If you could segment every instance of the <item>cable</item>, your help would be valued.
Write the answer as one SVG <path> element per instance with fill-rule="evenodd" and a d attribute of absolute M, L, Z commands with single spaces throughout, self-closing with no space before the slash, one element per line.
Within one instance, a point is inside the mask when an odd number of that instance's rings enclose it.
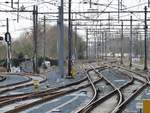
<path fill-rule="evenodd" d="M 137 7 L 147 4 L 147 2 L 143 2 L 145 3 L 142 3 L 129 7 L 124 8 L 123 10 L 125 10 Z"/>
<path fill-rule="evenodd" d="M 139 19 L 139 21 L 145 22 L 141 20 L 141 18 L 137 17 L 138 16 L 134 13 L 131 14 L 138 19 Z M 128 10 L 126 10 L 130 12 L 132 11 Z M 123 7 L 126 7 L 124 4 Z"/>
<path fill-rule="evenodd" d="M 108 7 L 112 4 L 113 0 L 110 1 L 112 2 L 108 2 L 110 3 L 106 6 L 106 8 L 102 10 L 102 13 L 97 16 L 100 17 L 101 16 L 103 12 L 105 12 Z"/>

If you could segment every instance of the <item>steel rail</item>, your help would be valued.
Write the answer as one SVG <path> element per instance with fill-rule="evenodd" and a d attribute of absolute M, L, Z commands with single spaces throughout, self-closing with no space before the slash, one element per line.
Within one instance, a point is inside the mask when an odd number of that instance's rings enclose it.
<path fill-rule="evenodd" d="M 107 97 L 108 99 L 108 96 L 114 94 L 116 92 L 117 92 L 119 93 L 117 94 L 119 94 L 119 99 L 120 97 L 119 101 L 120 100 L 118 103 L 119 105 L 122 101 L 122 94 L 120 92 L 118 92 L 118 89 L 118 88 L 115 87 L 114 84 L 112 84 L 109 80 L 107 81 L 107 80 L 103 75 L 99 73 L 96 69 L 99 69 L 97 68 L 95 69 L 94 67 L 90 65 L 90 66 L 97 75 L 101 77 L 107 82 L 108 82 L 108 84 L 110 84 L 113 88 L 114 90 L 108 94 L 103 97 Z M 91 110 L 89 109 L 92 109 L 94 103 L 98 101 L 96 100 L 94 101 L 90 103 L 89 103 L 78 111 L 75 113 L 87 113 Z M 98 98 L 98 100 L 99 100 L 99 99 Z"/>
<path fill-rule="evenodd" d="M 116 107 L 114 111 L 110 112 L 113 113 L 121 113 L 119 112 L 123 111 L 123 108 L 124 110 L 126 106 L 129 102 L 130 101 L 136 97 L 147 85 L 147 83 L 144 84 L 137 90 L 132 94 L 130 95 L 132 96 L 130 96 L 117 107 Z"/>
<path fill-rule="evenodd" d="M 51 88 L 45 91 L 42 91 L 38 92 L 38 94 L 44 94 L 46 92 L 50 92 L 51 93 L 57 91 L 55 90 L 59 90 L 70 86 L 76 85 L 87 80 L 87 77 L 83 77 L 85 78 L 75 81 L 75 82 L 64 85 L 57 87 Z M 35 93 L 36 92 L 29 92 L 31 93 L 20 94 L 16 94 L 5 96 L 0 96 L 0 101 L 3 100 L 10 98 L 17 97 L 19 97 L 27 95 L 34 95 Z M 84 73 L 83 72 L 83 74 L 84 74 Z M 25 87 L 25 86 L 24 85 L 24 87 Z M 37 94 L 37 93 L 36 93 L 36 94 Z"/>
<path fill-rule="evenodd" d="M 119 66 L 121 68 L 125 70 L 131 72 L 129 73 L 133 73 L 137 75 L 146 79 L 146 81 L 141 81 L 143 80 L 136 78 L 138 77 L 135 77 L 133 78 L 143 83 L 143 85 L 136 90 L 133 94 L 130 95 L 132 96 L 130 96 L 117 107 L 116 107 L 114 111 L 110 112 L 113 113 L 118 113 L 122 112 L 129 103 L 130 101 L 137 97 L 140 93 L 142 91 L 149 85 L 149 78 L 146 77 L 148 76 L 142 76 L 142 75 L 138 73 L 127 69 Z"/>
<path fill-rule="evenodd" d="M 139 76 L 140 77 L 144 78 L 148 83 L 150 80 L 148 76 L 144 76 L 132 70 L 127 69 L 121 66 L 114 66 L 120 68 L 127 71 L 135 74 Z M 137 79 L 135 76 L 134 78 L 136 79 L 142 82 L 146 82 L 139 79 Z"/>
<path fill-rule="evenodd" d="M 76 85 L 82 83 L 80 82 L 85 82 L 83 81 L 87 80 L 87 77 L 84 77 L 84 78 L 75 82 L 68 84 L 58 87 L 55 87 L 45 91 L 38 92 L 34 92 L 22 94 L 11 95 L 7 96 L 1 96 L 0 98 L 0 102 L 1 100 L 0 105 L 1 107 L 6 105 L 11 104 L 17 101 L 22 100 L 26 100 L 32 98 L 36 98 L 46 95 L 51 95 L 59 92 L 58 91 L 58 90 L 62 90 L 64 88 Z"/>
<path fill-rule="evenodd" d="M 142 83 L 143 84 L 140 88 L 136 89 L 136 91 L 124 101 L 117 107 L 110 113 L 119 113 L 124 110 L 122 109 L 125 109 L 125 106 L 133 99 L 143 90 L 144 90 L 145 86 L 146 88 L 149 83 L 149 77 L 148 76 L 144 76 L 136 72 L 125 68 L 121 66 L 115 66 L 117 65 L 111 67 L 116 67 L 120 69 L 124 70 L 128 72 L 128 75 L 131 75 L 132 74 L 133 79 Z M 134 76 L 134 74 L 139 76 L 140 77 L 144 78 L 145 80 L 144 81 L 140 79 L 136 76 Z"/>
<path fill-rule="evenodd" d="M 95 100 L 98 94 L 98 93 L 94 84 L 90 77 L 90 76 L 89 72 L 93 70 L 91 69 L 90 68 L 87 72 L 86 70 L 86 74 L 91 85 L 94 93 L 94 95 L 90 101 L 83 107 L 79 110 L 78 109 L 77 113 L 81 113 L 85 111 L 85 109 L 87 109 L 90 104 Z M 100 78 L 102 79 L 101 75 Z"/>
<path fill-rule="evenodd" d="M 33 83 L 29 83 L 33 80 L 27 82 L 23 83 L 25 82 L 19 83 L 17 83 L 7 87 L 4 87 L 4 89 L 0 91 L 0 94 L 3 94 L 9 91 L 11 91 L 21 88 L 31 86 L 33 85 Z M 39 82 L 40 83 L 42 83 L 46 81 L 47 79 L 47 78 L 41 75 L 38 75 L 44 79 Z"/>
<path fill-rule="evenodd" d="M 23 76 L 25 77 L 28 79 L 21 82 L 14 83 L 1 86 L 0 87 L 1 88 L 7 88 L 8 87 L 17 85 L 26 83 L 32 81 L 32 77 L 31 79 L 30 76 L 25 75 Z M 14 73 L 15 74 L 13 74 L 10 76 L 17 75 L 22 76 L 23 75 Z M 7 77 L 1 76 L 5 78 L 5 81 Z M 7 75 L 8 75 L 8 74 L 7 73 Z"/>
<path fill-rule="evenodd" d="M 130 81 L 123 85 L 118 88 L 115 89 L 106 95 L 96 100 L 92 103 L 90 104 L 88 109 L 87 109 L 82 113 L 88 113 L 95 107 L 99 104 L 103 102 L 107 99 L 111 97 L 113 95 L 117 93 L 119 89 L 119 93 L 120 91 L 120 90 L 125 88 L 129 86 L 129 85 L 133 83 L 133 77 L 132 76 L 128 76 L 130 77 Z M 116 105 L 119 106 L 123 100 L 123 97 L 121 93 L 120 94 L 119 98 L 120 97 L 118 104 Z M 98 68 L 95 68 L 96 73 L 100 74 L 101 76 L 102 74 L 96 70 Z"/>
<path fill-rule="evenodd" d="M 89 84 L 85 84 L 87 85 L 83 84 L 85 85 L 79 86 L 77 88 L 77 86 L 74 88 L 71 87 L 71 89 L 62 91 L 57 91 L 57 93 L 56 94 L 48 95 L 50 93 L 45 94 L 47 95 L 42 95 L 42 99 L 36 101 L 28 104 L 26 105 L 19 106 L 14 109 L 10 110 L 4 113 L 10 113 L 15 112 L 16 113 L 24 110 L 32 107 L 36 105 L 38 105 L 44 102 L 46 102 L 55 98 L 57 98 L 61 96 L 66 95 L 66 94 L 74 92 L 84 88 L 88 88 L 87 87 L 91 85 Z M 93 82 L 96 83 L 100 81 L 102 79 L 98 78 L 100 79 L 97 80 Z"/>
<path fill-rule="evenodd" d="M 110 84 L 112 84 L 110 85 L 114 87 L 113 88 L 117 90 L 119 97 L 119 101 L 117 105 L 118 106 L 122 103 L 123 99 L 123 96 L 120 90 L 120 88 L 118 88 L 110 81 L 105 77 L 103 76 L 104 79 Z M 93 70 L 99 74 L 97 75 L 101 75 L 101 76 L 103 75 L 99 72 L 92 66 L 92 68 L 95 69 Z"/>
<path fill-rule="evenodd" d="M 117 107 L 114 109 L 115 110 L 110 113 L 121 113 L 119 112 L 123 111 L 124 108 L 125 110 L 125 108 L 129 102 L 133 99 L 138 95 L 139 95 L 139 93 L 143 90 L 145 90 L 143 89 L 149 85 L 149 77 L 148 76 L 144 76 L 136 72 L 125 68 L 121 66 L 115 66 L 117 65 L 111 67 L 116 67 L 126 71 L 129 73 L 127 74 L 132 74 L 132 75 L 134 79 L 135 80 L 141 82 L 143 85 L 137 89 L 136 90 L 135 92 L 124 101 Z M 143 80 L 139 79 L 136 75 L 135 77 L 134 74 L 139 76 L 140 77 L 144 78 L 146 80 Z"/>
<path fill-rule="evenodd" d="M 4 82 L 2 81 L 6 80 L 6 77 L 4 76 L 0 76 L 0 82 Z"/>

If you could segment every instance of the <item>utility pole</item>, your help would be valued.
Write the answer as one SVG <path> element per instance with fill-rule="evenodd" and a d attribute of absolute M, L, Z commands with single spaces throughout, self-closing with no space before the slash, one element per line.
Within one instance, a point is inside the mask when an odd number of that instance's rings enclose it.
<path fill-rule="evenodd" d="M 75 55 L 75 58 L 78 59 L 78 41 L 77 37 L 78 39 L 77 34 L 77 26 L 75 26 L 75 47 L 74 51 Z"/>
<path fill-rule="evenodd" d="M 63 0 L 61 0 L 61 6 L 59 6 L 59 23 L 58 21 L 59 27 L 59 72 L 62 78 L 64 77 L 64 25 L 63 10 Z"/>
<path fill-rule="evenodd" d="M 102 59 L 102 33 L 100 31 L 100 59 Z"/>
<path fill-rule="evenodd" d="M 105 32 L 105 39 L 104 37 L 105 43 L 105 47 L 104 45 L 105 49 L 105 60 L 107 60 L 107 32 Z"/>
<path fill-rule="evenodd" d="M 109 37 L 110 35 L 110 25 L 111 27 L 110 23 L 111 25 L 110 20 L 110 13 L 108 13 L 108 21 L 109 27 L 108 25 L 109 33 Z"/>
<path fill-rule="evenodd" d="M 145 32 L 144 39 L 144 70 L 147 70 L 147 28 L 148 30 L 147 21 L 147 7 L 145 5 L 145 23 L 144 21 L 145 25 L 144 28 Z"/>
<path fill-rule="evenodd" d="M 120 63 L 123 64 L 123 21 L 121 21 L 121 59 Z"/>
<path fill-rule="evenodd" d="M 140 58 L 141 60 L 143 56 L 142 52 L 143 54 L 142 45 L 142 37 L 140 32 L 139 31 L 140 43 Z"/>
<path fill-rule="evenodd" d="M 99 24 L 97 20 L 96 23 L 97 21 L 96 30 L 96 38 L 95 36 L 96 40 L 95 38 L 96 42 L 96 59 L 98 63 L 98 24 Z"/>
<path fill-rule="evenodd" d="M 90 0 L 90 9 L 92 5 L 92 1 Z"/>
<path fill-rule="evenodd" d="M 13 8 L 13 0 L 11 0 L 11 8 Z"/>
<path fill-rule="evenodd" d="M 17 22 L 19 22 L 19 9 L 20 5 L 19 0 L 18 1 L 18 3 L 17 12 L 18 10 L 17 15 Z"/>
<path fill-rule="evenodd" d="M 130 61 L 130 65 L 128 66 L 132 67 L 132 14 L 130 17 L 130 47 L 129 45 L 130 49 L 130 58 L 129 56 Z"/>
<path fill-rule="evenodd" d="M 96 39 L 96 31 L 94 31 L 94 49 L 95 59 L 97 59 L 97 55 L 96 46 L 97 45 L 96 42 L 97 44 Z"/>
<path fill-rule="evenodd" d="M 121 3 L 120 7 L 121 5 L 121 12 L 123 9 L 123 0 L 121 0 L 120 5 Z"/>
<path fill-rule="evenodd" d="M 136 43 L 140 44 L 139 43 L 139 35 L 138 30 L 137 28 L 136 35 L 137 35 L 136 38 Z M 139 46 L 136 48 L 139 49 L 135 51 L 137 51 L 137 55 L 136 53 L 137 56 L 135 56 L 139 58 L 139 52 L 140 54 Z"/>
<path fill-rule="evenodd" d="M 104 32 L 102 32 L 102 61 L 104 57 Z"/>
<path fill-rule="evenodd" d="M 44 59 L 44 66 L 45 64 L 45 60 L 46 54 L 45 56 L 46 50 L 46 18 L 44 14 L 44 34 L 43 41 L 44 39 L 43 43 L 44 49 L 43 47 L 44 51 L 43 55 Z"/>
<path fill-rule="evenodd" d="M 33 8 L 33 41 L 34 45 L 33 43 L 34 47 L 34 48 L 33 52 L 34 50 L 33 55 L 33 72 L 36 73 L 37 73 L 38 69 L 37 71 L 37 38 L 38 34 L 37 36 L 38 30 L 37 32 L 38 28 L 38 21 L 37 23 L 38 19 L 38 7 L 34 5 Z"/>
<path fill-rule="evenodd" d="M 71 74 L 72 68 L 72 32 L 71 28 L 72 30 L 71 23 L 71 0 L 69 0 L 69 9 L 68 13 L 69 11 L 68 20 L 68 27 L 69 25 L 68 30 L 68 46 L 69 50 L 68 59 L 68 76 L 71 77 L 72 77 L 72 72 Z"/>
<path fill-rule="evenodd" d="M 99 58 L 100 52 L 100 32 L 98 30 L 97 37 L 97 58 L 99 63 L 99 59 L 100 57 Z"/>
<path fill-rule="evenodd" d="M 120 0 L 118 0 L 118 23 L 120 20 Z"/>
<path fill-rule="evenodd" d="M 111 38 L 110 25 L 111 27 L 110 17 L 110 13 L 108 13 L 108 25 L 109 23 L 107 35 L 108 37 L 107 36 L 107 41 L 109 45 L 110 46 L 112 44 L 110 42 Z M 108 52 L 110 51 L 109 47 L 110 48 L 109 46 L 107 49 L 107 53 Z"/>
<path fill-rule="evenodd" d="M 86 29 L 86 57 L 88 60 L 88 29 Z"/>
<path fill-rule="evenodd" d="M 7 17 L 6 21 L 7 29 L 6 27 L 7 31 L 5 34 L 5 40 L 7 43 L 7 72 L 11 72 L 11 37 L 9 31 L 9 21 Z"/>
<path fill-rule="evenodd" d="M 102 37 L 101 24 L 101 20 L 100 22 L 100 59 L 102 59 Z"/>

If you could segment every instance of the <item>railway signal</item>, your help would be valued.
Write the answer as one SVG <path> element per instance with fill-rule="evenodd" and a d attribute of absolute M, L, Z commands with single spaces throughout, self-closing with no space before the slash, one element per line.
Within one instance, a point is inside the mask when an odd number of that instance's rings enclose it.
<path fill-rule="evenodd" d="M 1 35 L 0 38 L 1 42 L 3 39 L 3 37 Z"/>
<path fill-rule="evenodd" d="M 6 32 L 5 35 L 5 40 L 9 46 L 11 43 L 11 36 L 9 32 Z"/>
<path fill-rule="evenodd" d="M 5 40 L 7 43 L 7 72 L 11 72 L 11 36 L 9 32 L 9 21 L 7 17 L 6 22 L 7 28 L 7 32 L 5 34 Z"/>

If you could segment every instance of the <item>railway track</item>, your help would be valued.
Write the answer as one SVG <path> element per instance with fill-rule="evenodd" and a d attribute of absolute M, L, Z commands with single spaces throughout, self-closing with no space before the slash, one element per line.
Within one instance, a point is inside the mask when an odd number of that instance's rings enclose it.
<path fill-rule="evenodd" d="M 30 95 L 30 94 L 18 97 L 17 95 L 17 97 L 13 97 L 12 101 L 11 99 L 9 100 L 4 101 L 1 103 L 0 103 L 1 105 L 5 105 L 5 106 L 9 104 L 12 104 L 17 101 L 26 100 L 38 98 L 38 100 L 30 103 L 28 104 L 22 105 L 18 105 L 13 108 L 15 109 L 12 109 L 6 112 L 6 113 L 19 112 L 34 106 L 41 104 L 41 103 L 49 101 L 55 98 L 57 98 L 61 96 L 69 93 L 74 92 L 76 91 L 87 87 L 90 86 L 90 85 L 87 80 L 87 78 L 84 79 L 84 80 L 76 82 L 77 83 L 72 83 L 72 87 L 71 84 L 69 84 L 66 86 L 59 87 L 61 88 L 59 90 L 58 88 L 52 89 L 47 91 L 34 94 Z M 94 81 L 95 84 L 97 82 L 100 81 L 100 77 L 99 79 Z M 12 98 L 8 96 L 8 97 L 5 98 Z"/>
<path fill-rule="evenodd" d="M 87 77 L 74 83 L 69 84 L 67 85 L 54 88 L 50 89 L 46 91 L 38 92 L 34 93 L 22 94 L 6 96 L 0 97 L 0 106 L 3 107 L 14 104 L 17 102 L 22 102 L 33 99 L 33 101 L 28 103 L 15 105 L 14 108 L 9 110 L 4 113 L 7 113 L 20 112 L 38 105 L 52 100 L 59 97 L 63 96 L 88 87 L 92 87 L 93 92 L 93 96 L 89 102 L 83 107 L 75 113 L 97 113 L 99 112 L 95 112 L 95 109 L 100 107 L 101 106 L 105 103 L 105 104 L 111 100 L 108 99 L 115 99 L 113 104 L 113 110 L 111 107 L 111 110 L 107 113 L 120 113 L 126 108 L 127 104 L 139 94 L 148 84 L 148 78 L 145 76 L 141 76 L 141 75 L 123 68 L 114 66 L 110 67 L 105 66 L 100 68 L 95 68 L 94 66 L 90 65 L 86 71 L 86 73 Z M 111 81 L 100 72 L 97 70 L 101 69 L 99 70 L 109 69 L 109 68 L 114 70 L 114 72 L 121 76 L 124 74 L 124 76 L 127 76 L 126 79 L 128 78 L 128 82 L 124 83 L 120 87 L 116 87 L 112 81 Z M 112 91 L 102 96 L 100 96 L 99 92 L 96 85 L 101 82 L 99 81 L 105 81 L 107 85 L 108 85 L 112 87 Z M 97 79 L 97 77 L 94 77 L 95 75 L 90 75 L 91 72 L 96 74 L 96 76 L 100 79 Z M 128 92 L 127 92 L 132 86 L 134 88 Z"/>
<path fill-rule="evenodd" d="M 6 81 L 6 77 L 4 76 L 0 76 L 0 82 L 4 81 L 5 79 Z"/>
<path fill-rule="evenodd" d="M 130 94 L 130 95 L 127 96 L 127 98 L 125 98 L 123 102 L 117 107 L 115 109 L 112 113 L 119 113 L 123 112 L 127 105 L 141 93 L 149 84 L 148 85 L 149 81 L 149 78 L 146 76 L 144 76 L 136 72 L 129 70 L 126 69 L 122 67 L 118 67 L 126 71 L 126 73 L 131 74 L 132 74 L 132 75 L 134 79 L 133 85 L 134 85 L 136 80 L 137 82 L 138 80 L 139 84 L 136 89 L 134 89 L 132 93 L 127 92 Z M 122 93 L 124 96 L 124 98 L 126 94 L 124 93 L 126 92 Z M 127 87 L 127 91 L 129 90 Z M 131 89 L 131 86 L 130 87 Z"/>
<path fill-rule="evenodd" d="M 98 92 L 95 85 L 94 84 L 91 78 L 93 77 L 90 77 L 90 76 L 89 72 L 92 71 L 93 71 L 93 69 L 89 69 L 86 73 L 87 76 L 89 80 L 92 87 L 93 93 L 93 97 L 91 99 L 84 107 L 77 111 L 77 113 L 81 113 L 86 109 L 88 108 L 91 103 L 97 99 Z M 100 77 L 102 80 L 102 76 L 97 76 Z M 90 66 L 89 65 L 89 67 L 90 67 Z"/>
<path fill-rule="evenodd" d="M 4 94 L 4 93 L 18 89 L 26 87 L 31 86 L 33 85 L 33 81 L 31 80 L 35 80 L 33 79 L 37 77 L 31 76 L 27 76 L 28 80 L 24 81 L 11 84 L 3 86 L 0 87 L 0 94 Z M 39 75 L 41 76 L 37 76 L 41 78 L 39 81 L 39 83 L 42 83 L 46 81 L 48 79 L 46 77 Z"/>
<path fill-rule="evenodd" d="M 16 75 L 21 76 L 26 78 L 26 80 L 19 82 L 5 85 L 1 85 L 0 87 L 1 89 L 4 88 L 9 88 L 11 86 L 15 86 L 26 83 L 32 81 L 32 78 L 30 76 L 19 74 L 9 74 L 9 76 L 11 76 Z M 7 78 L 4 74 L 2 77 L 6 79 Z M 7 75 L 8 75 L 8 74 L 7 73 Z"/>
<path fill-rule="evenodd" d="M 71 86 L 69 87 L 82 83 L 80 82 L 84 82 L 87 78 L 83 78 L 83 79 L 73 83 L 65 85 L 66 86 L 62 86 L 50 89 L 46 91 L 36 92 L 27 93 L 23 94 L 19 94 L 6 96 L 1 96 L 0 99 L 1 102 L 0 103 L 1 108 L 2 106 L 6 106 L 6 105 L 14 103 L 14 102 L 24 100 L 36 98 L 48 95 L 52 95 L 58 93 L 60 89 L 61 90 L 65 88 Z"/>
<path fill-rule="evenodd" d="M 88 108 L 87 106 L 78 112 L 79 113 L 89 113 L 89 112 L 93 113 L 97 113 L 100 111 L 95 112 L 97 111 L 93 111 L 93 109 L 94 109 L 100 105 L 105 101 L 109 99 L 111 97 L 116 94 L 118 95 L 118 103 L 115 108 L 111 111 L 108 113 L 112 112 L 110 113 L 120 113 L 130 101 L 134 98 L 146 87 L 147 83 L 147 78 L 142 76 L 142 78 L 146 78 L 145 79 L 144 81 L 140 79 L 139 78 L 134 76 L 130 73 L 130 75 L 128 72 L 128 75 L 130 79 L 130 81 L 129 81 L 125 84 L 121 86 L 118 88 L 117 88 L 112 84 L 114 83 L 112 83 L 103 76 L 104 79 L 111 84 L 114 88 L 114 90 L 108 94 L 103 97 L 100 98 L 94 101 L 89 104 L 88 103 Z M 138 81 L 139 82 L 138 89 L 137 87 L 132 91 L 130 97 L 129 95 L 127 96 L 125 92 L 125 88 L 126 89 L 132 86 L 133 85 L 137 84 L 136 83 L 135 81 Z M 102 74 L 95 69 L 96 68 L 92 67 L 95 72 L 99 75 L 102 76 Z"/>
<path fill-rule="evenodd" d="M 101 76 L 110 86 L 111 84 L 111 86 L 113 89 L 113 91 L 112 91 L 106 95 L 100 98 L 100 96 L 97 100 L 96 98 L 95 101 L 90 102 L 92 103 L 89 103 L 84 107 L 78 111 L 76 112 L 79 113 L 89 113 L 94 107 L 95 109 L 95 105 L 96 107 L 101 101 L 101 103 L 108 99 L 108 98 L 116 93 L 117 93 L 119 99 L 118 104 L 119 105 L 122 101 L 122 95 L 119 89 L 113 84 L 105 77 L 101 74 L 98 72 L 100 71 L 98 71 L 92 66 L 90 67 L 94 70 L 92 71 L 96 71 L 94 72 L 99 76 Z M 131 80 L 130 82 L 132 82 Z"/>

